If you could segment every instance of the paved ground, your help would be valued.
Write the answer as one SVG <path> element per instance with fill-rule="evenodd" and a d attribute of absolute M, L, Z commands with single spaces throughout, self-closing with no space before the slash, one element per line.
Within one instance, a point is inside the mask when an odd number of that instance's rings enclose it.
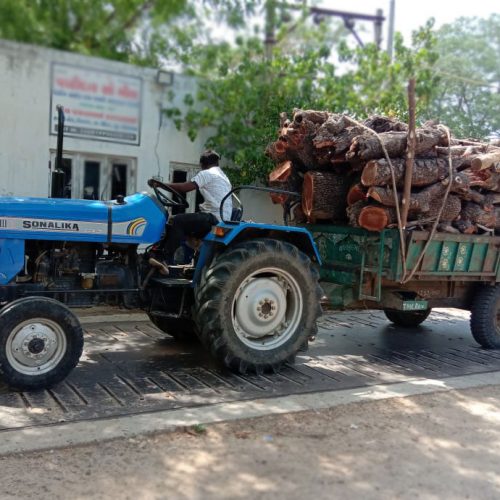
<path fill-rule="evenodd" d="M 7 500 L 20 498 L 81 499 L 165 499 L 172 500 L 267 499 L 271 500 L 336 499 L 500 499 L 500 385 L 485 388 L 340 406 L 329 410 L 291 414 L 201 427 L 192 427 L 147 438 L 125 439 L 95 445 L 0 457 L 0 498 Z"/>
<path fill-rule="evenodd" d="M 0 386 L 0 438 L 3 430 L 98 418 L 206 405 L 222 402 L 360 387 L 426 378 L 439 378 L 500 370 L 500 353 L 481 349 L 472 339 L 469 330 L 467 313 L 456 310 L 437 310 L 422 326 L 407 330 L 396 328 L 386 320 L 382 313 L 369 311 L 326 315 L 320 320 L 320 334 L 308 352 L 298 357 L 296 363 L 277 375 L 255 376 L 238 376 L 220 370 L 200 347 L 178 344 L 155 328 L 140 315 L 128 316 L 129 322 L 115 316 L 112 322 L 93 322 L 95 318 L 88 311 L 85 321 L 87 348 L 80 364 L 67 381 L 48 391 L 19 393 Z"/>

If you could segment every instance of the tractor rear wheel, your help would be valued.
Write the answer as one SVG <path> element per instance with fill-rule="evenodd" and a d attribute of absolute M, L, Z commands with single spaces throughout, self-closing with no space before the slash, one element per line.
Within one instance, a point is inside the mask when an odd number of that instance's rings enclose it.
<path fill-rule="evenodd" d="M 318 273 L 307 256 L 289 243 L 271 239 L 259 239 L 238 244 L 219 255 L 204 271 L 199 285 L 196 291 L 195 312 L 199 336 L 202 342 L 225 366 L 239 373 L 251 372 L 276 371 L 285 363 L 294 359 L 297 352 L 307 346 L 308 339 L 316 334 L 316 319 L 321 313 L 320 300 L 322 292 L 318 284 Z"/>
<path fill-rule="evenodd" d="M 430 307 L 429 309 L 417 311 L 404 311 L 388 309 L 384 309 L 384 313 L 389 320 L 398 326 L 405 327 L 414 327 L 419 325 L 425 321 L 430 314 L 432 309 Z"/>
<path fill-rule="evenodd" d="M 0 312 L 0 364 L 5 382 L 12 387 L 31 390 L 49 387 L 65 379 L 79 361 L 83 347 L 83 333 L 79 320 L 66 306 L 54 299 L 45 297 L 27 297 L 9 303 Z"/>
<path fill-rule="evenodd" d="M 470 323 L 472 335 L 476 341 L 482 346 L 489 349 L 500 349 L 500 285 L 494 286 L 482 286 L 475 295 L 471 310 L 471 318 Z"/>

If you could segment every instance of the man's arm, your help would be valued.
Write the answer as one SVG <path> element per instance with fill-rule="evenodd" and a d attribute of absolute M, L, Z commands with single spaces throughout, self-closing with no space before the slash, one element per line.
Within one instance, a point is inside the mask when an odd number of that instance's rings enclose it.
<path fill-rule="evenodd" d="M 170 183 L 166 184 L 162 182 L 155 179 L 148 179 L 148 185 L 153 188 L 156 187 L 172 188 L 179 193 L 186 193 L 197 189 L 198 185 L 192 181 L 188 182 L 176 183 Z"/>
<path fill-rule="evenodd" d="M 190 192 L 197 189 L 197 186 L 195 182 L 189 181 L 191 182 L 173 183 L 165 184 L 169 187 L 180 193 L 185 193 Z"/>

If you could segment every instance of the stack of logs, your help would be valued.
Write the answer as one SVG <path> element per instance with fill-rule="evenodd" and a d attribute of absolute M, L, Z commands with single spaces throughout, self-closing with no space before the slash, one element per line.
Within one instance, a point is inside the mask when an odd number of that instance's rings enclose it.
<path fill-rule="evenodd" d="M 372 116 L 360 124 L 346 116 L 322 111 L 294 110 L 292 121 L 282 112 L 278 140 L 268 145 L 266 153 L 276 165 L 268 178 L 271 187 L 302 193 L 302 203 L 295 206 L 294 215 L 297 222 L 348 224 L 374 231 L 397 225 L 396 202 L 401 206 L 402 190 L 404 184 L 407 144 L 407 125 L 394 119 L 380 116 Z M 429 121 L 416 130 L 416 142 L 407 227 L 430 228 L 442 207 L 445 194 L 449 191 L 437 230 L 449 232 L 475 233 L 500 229 L 500 180 L 500 148 L 498 143 L 485 144 L 451 138 L 450 145 L 445 128 Z M 284 204 L 289 201 L 287 195 L 272 195 L 273 202 Z M 393 174 L 397 189 L 397 196 L 393 190 Z M 453 173 L 450 178 L 450 158 Z"/>

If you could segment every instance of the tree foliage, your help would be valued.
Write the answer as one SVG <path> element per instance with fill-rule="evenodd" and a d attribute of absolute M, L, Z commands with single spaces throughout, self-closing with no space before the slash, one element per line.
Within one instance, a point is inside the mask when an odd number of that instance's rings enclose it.
<path fill-rule="evenodd" d="M 435 98 L 429 111 L 430 115 L 435 116 L 445 123 L 458 135 L 480 139 L 492 134 L 500 135 L 500 57 L 500 14 L 493 14 L 489 19 L 461 18 L 451 24 L 444 26 L 436 32 L 437 44 L 436 49 L 440 56 L 436 66 L 436 72 L 441 76 Z"/>
<path fill-rule="evenodd" d="M 294 32 L 294 44 L 279 43 L 275 48 L 272 59 L 266 59 L 261 40 L 255 38 L 237 39 L 237 46 L 225 44 L 216 48 L 212 46 L 203 51 L 199 48 L 195 58 L 191 58 L 191 72 L 200 78 L 197 95 L 186 95 L 184 102 L 189 109 L 182 115 L 179 109 L 168 109 L 168 114 L 175 119 L 178 127 L 184 127 L 193 139 L 203 128 L 211 131 L 207 145 L 218 149 L 229 163 L 238 167 L 229 170 L 234 183 L 248 183 L 264 179 L 272 166 L 264 154 L 265 146 L 276 137 L 280 111 L 292 112 L 294 108 L 324 109 L 361 118 L 374 113 L 386 113 L 404 118 L 407 112 L 406 97 L 406 85 L 409 77 L 415 75 L 419 83 L 418 90 L 420 106 L 425 107 L 429 103 L 436 80 L 430 69 L 436 58 L 433 48 L 433 39 L 430 25 L 416 35 L 413 48 L 406 48 L 400 36 L 396 37 L 395 59 L 391 62 L 387 54 L 370 45 L 360 48 L 349 48 L 345 42 L 335 44 L 342 65 L 333 62 L 331 33 L 326 26 L 315 27 L 314 37 L 306 37 L 306 43 L 300 44 Z"/>
<path fill-rule="evenodd" d="M 187 0 L 0 0 L 0 38 L 29 43 L 122 61 L 146 64 L 154 64 L 148 44 L 142 43 L 148 39 L 154 39 L 154 32 L 161 26 L 188 10 Z"/>

